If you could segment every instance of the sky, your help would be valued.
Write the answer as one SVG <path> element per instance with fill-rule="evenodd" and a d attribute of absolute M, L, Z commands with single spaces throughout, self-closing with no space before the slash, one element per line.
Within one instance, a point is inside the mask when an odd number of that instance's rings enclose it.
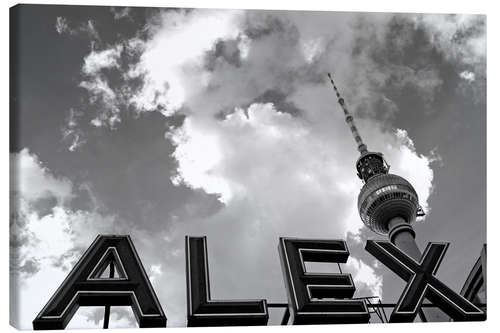
<path fill-rule="evenodd" d="M 286 297 L 277 249 L 279 237 L 346 239 L 351 255 L 343 270 L 352 274 L 357 289 L 355 297 L 377 295 L 385 302 L 396 302 L 405 284 L 363 249 L 367 239 L 383 238 L 364 227 L 357 211 L 357 196 L 363 183 L 357 178 L 354 165 L 358 152 L 325 74 L 331 71 L 369 149 L 383 152 L 393 172 L 408 179 L 414 186 L 427 216 L 414 224 L 420 249 L 431 241 L 452 243 L 437 275 L 454 290 L 459 291 L 486 241 L 486 16 L 462 15 L 147 8 L 27 5 L 19 8 L 16 24 L 16 59 L 11 94 L 11 205 L 10 222 L 11 322 L 17 327 L 30 329 L 32 321 L 97 234 L 130 234 L 164 310 L 170 327 L 186 325 L 184 236 L 207 236 L 212 297 L 219 299 L 266 299 L 270 302 L 286 302 Z M 80 308 L 68 326 L 72 328 L 102 327 L 103 308 Z M 112 308 L 110 327 L 135 327 L 129 308 Z M 280 323 L 281 312 L 271 312 L 270 324 Z"/>

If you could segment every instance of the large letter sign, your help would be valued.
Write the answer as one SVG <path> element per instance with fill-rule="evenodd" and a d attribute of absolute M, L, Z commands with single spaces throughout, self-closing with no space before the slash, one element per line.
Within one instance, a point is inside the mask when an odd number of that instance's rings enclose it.
<path fill-rule="evenodd" d="M 187 304 L 187 316 L 188 314 L 187 326 L 237 326 L 266 325 L 269 317 L 267 307 L 266 300 L 247 300 L 219 301 L 211 300 L 210 292 L 206 237 L 192 237 L 186 236 L 186 260 Z"/>
<path fill-rule="evenodd" d="M 289 238 L 280 238 L 279 249 L 291 311 L 293 318 L 293 324 L 320 324 L 343 323 L 365 323 L 369 321 L 370 316 L 364 300 L 345 299 L 352 297 L 355 291 L 354 283 L 350 274 L 326 273 L 311 273 L 306 271 L 305 262 L 320 262 L 343 263 L 347 261 L 349 254 L 346 243 L 339 240 L 313 240 Z"/>
<path fill-rule="evenodd" d="M 268 308 L 284 307 L 289 309 L 283 314 L 282 325 L 290 322 L 295 325 L 308 324 L 368 323 L 372 312 L 367 309 L 372 307 L 382 322 L 388 322 L 385 314 L 377 312 L 377 308 L 394 307 L 389 322 L 413 322 L 418 314 L 425 298 L 433 304 L 426 304 L 440 309 L 455 321 L 480 321 L 486 319 L 486 312 L 479 307 L 486 307 L 479 293 L 485 290 L 484 277 L 474 277 L 487 268 L 484 263 L 474 268 L 473 275 L 466 283 L 467 296 L 471 299 L 476 296 L 474 303 L 449 288 L 436 277 L 436 273 L 450 243 L 429 243 L 419 261 L 409 256 L 390 242 L 368 240 L 364 249 L 408 283 L 396 304 L 368 304 L 364 298 L 352 299 L 356 289 L 351 274 L 309 272 L 305 263 L 346 263 L 350 255 L 346 242 L 342 240 L 288 238 L 280 236 L 278 250 L 289 303 L 267 303 L 266 299 L 248 300 L 212 300 L 210 293 L 210 281 L 206 237 L 195 237 L 185 236 L 187 313 L 187 326 L 242 326 L 267 325 L 269 318 Z M 140 327 L 166 327 L 166 318 L 133 244 L 129 236 L 99 235 L 83 255 L 41 311 L 33 321 L 33 329 L 64 329 L 80 306 L 105 306 L 104 329 L 109 321 L 109 306 L 131 306 Z M 433 311 L 431 321 L 441 320 Z"/>
<path fill-rule="evenodd" d="M 129 236 L 105 236 L 99 235 L 87 250 L 33 322 L 34 330 L 47 329 L 64 329 L 74 314 L 80 306 L 131 306 L 140 327 L 166 327 L 166 318 L 156 296 Z M 118 274 L 116 278 L 100 277 L 109 264 L 114 265 Z"/>
<path fill-rule="evenodd" d="M 435 275 L 440 264 L 450 243 L 429 243 L 426 248 L 419 263 L 407 255 L 390 242 L 384 241 L 376 241 L 368 240 L 366 244 L 365 249 L 407 282 L 407 284 L 390 318 L 390 322 L 412 322 L 415 318 L 424 298 L 424 297 L 434 304 L 456 321 L 472 321 L 485 320 L 486 316 L 484 312 L 469 301 L 455 292 L 437 279 Z"/>

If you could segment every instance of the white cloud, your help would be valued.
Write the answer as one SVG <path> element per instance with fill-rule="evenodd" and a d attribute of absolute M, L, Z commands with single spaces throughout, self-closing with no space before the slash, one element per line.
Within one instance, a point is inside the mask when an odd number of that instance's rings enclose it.
<path fill-rule="evenodd" d="M 153 282 L 163 275 L 162 266 L 161 264 L 157 264 L 155 265 L 151 265 L 150 270 L 149 278 L 151 282 Z"/>
<path fill-rule="evenodd" d="M 56 31 L 60 34 L 61 34 L 67 31 L 69 31 L 67 20 L 65 17 L 57 17 L 56 20 L 56 27 L 55 25 Z"/>
<path fill-rule="evenodd" d="M 31 322 L 42 308 L 66 276 L 71 268 L 98 233 L 114 230 L 114 217 L 100 214 L 97 209 L 91 211 L 71 210 L 68 206 L 69 202 L 75 195 L 72 184 L 68 179 L 56 176 L 40 162 L 37 156 L 30 153 L 26 148 L 17 153 L 12 153 L 10 157 L 11 169 L 13 173 L 10 190 L 11 202 L 10 237 L 10 271 L 12 284 L 10 288 L 11 310 L 11 321 L 17 328 L 32 329 Z M 55 198 L 55 201 L 41 202 L 48 207 L 40 207 L 40 201 Z"/>
<path fill-rule="evenodd" d="M 344 270 L 349 273 L 350 271 L 354 272 L 352 274 L 353 280 L 355 284 L 358 289 L 358 297 L 365 296 L 379 296 L 380 300 L 383 297 L 382 292 L 382 288 L 383 282 L 381 277 L 377 275 L 372 267 L 363 262 L 363 261 L 352 256 L 350 256 L 346 264 L 347 268 Z M 362 296 L 364 289 L 368 292 Z"/>
<path fill-rule="evenodd" d="M 446 56 L 457 62 L 469 65 L 476 65 L 483 64 L 486 59 L 486 33 L 485 16 L 481 15 L 454 14 L 442 15 L 421 15 L 414 15 L 414 21 L 416 25 L 424 28 L 430 36 L 432 43 Z"/>
<path fill-rule="evenodd" d="M 93 49 L 84 59 L 84 63 L 82 69 L 85 79 L 80 82 L 79 86 L 87 90 L 92 104 L 98 104 L 100 107 L 95 118 L 90 121 L 90 124 L 96 127 L 106 126 L 114 130 L 117 124 L 121 121 L 120 114 L 120 107 L 123 103 L 122 91 L 116 91 L 109 86 L 109 82 L 107 78 L 103 73 L 103 69 L 119 69 L 120 65 L 119 60 L 124 47 L 120 43 L 110 48 L 98 51 Z"/>
<path fill-rule="evenodd" d="M 18 153 L 11 154 L 10 161 L 11 170 L 16 172 L 11 179 L 10 187 L 18 192 L 20 196 L 31 202 L 38 200 L 47 196 L 54 196 L 60 202 L 71 198 L 72 188 L 72 184 L 68 179 L 52 175 L 49 171 L 35 155 L 30 154 L 29 150 L 25 148 Z"/>
<path fill-rule="evenodd" d="M 186 72 L 193 72 L 193 67 L 199 66 L 199 61 L 205 52 L 209 50 L 218 39 L 224 39 L 234 37 L 239 33 L 234 19 L 239 16 L 241 12 L 228 10 L 222 11 L 210 10 L 186 12 L 188 11 L 167 11 L 162 13 L 160 19 L 160 27 L 154 27 L 155 31 L 153 37 L 147 44 L 139 62 L 129 73 L 129 77 L 136 77 L 144 74 L 144 86 L 136 95 L 131 98 L 131 102 L 140 110 L 151 111 L 159 108 L 164 114 L 170 114 L 180 108 L 189 96 L 186 92 L 186 86 L 192 83 L 187 81 Z M 189 77 L 190 81 L 197 78 Z"/>
<path fill-rule="evenodd" d="M 126 68 L 123 77 L 125 85 L 112 88 L 117 96 L 114 100 L 102 82 L 108 84 L 104 75 L 93 81 L 91 101 L 96 99 L 95 86 L 101 87 L 100 96 L 108 96 L 102 116 L 98 115 L 93 124 L 104 125 L 112 113 L 115 123 L 120 119 L 118 104 L 132 106 L 138 111 L 158 111 L 168 116 L 184 107 L 184 111 L 210 114 L 247 104 L 270 89 L 289 94 L 305 83 L 319 82 L 327 71 L 333 70 L 354 110 L 361 108 L 367 115 L 374 112 L 377 100 L 387 108 L 383 117 L 389 118 L 399 107 L 382 92 L 389 81 L 392 86 L 402 88 L 408 85 L 416 89 L 426 106 L 433 102 L 434 96 L 444 82 L 438 69 L 431 66 L 411 66 L 399 62 L 377 61 L 373 56 L 392 35 L 388 35 L 393 14 L 378 14 L 369 17 L 343 13 L 309 13 L 309 20 L 299 13 L 289 12 L 272 15 L 267 13 L 221 10 L 174 11 L 162 11 L 145 27 L 149 37 L 145 40 L 135 37 L 125 42 L 125 53 L 121 43 L 102 51 L 94 51 L 85 58 L 84 72 L 98 71 L 102 67 L 118 67 L 120 57 L 123 53 L 140 55 L 138 62 Z M 414 27 L 406 29 L 400 41 L 401 47 L 411 42 L 411 36 L 419 26 L 425 28 L 432 42 L 449 59 L 466 64 L 483 64 L 481 42 L 485 40 L 476 16 L 408 15 L 399 18 L 414 23 Z M 239 65 L 232 64 L 225 54 L 217 54 L 220 45 L 222 50 L 234 50 Z M 141 79 L 140 89 L 128 90 L 127 81 Z M 464 31 L 472 31 L 461 43 L 457 42 L 455 36 Z M 211 52 L 215 58 L 210 70 L 206 68 L 207 56 Z M 81 87 L 90 86 L 85 80 Z M 478 32 L 474 29 L 476 23 Z"/>
<path fill-rule="evenodd" d="M 430 42 L 449 62 L 455 66 L 459 77 L 463 79 L 465 84 L 459 84 L 458 91 L 465 95 L 468 91 L 472 91 L 473 101 L 476 103 L 483 103 L 486 99 L 486 15 L 460 15 L 416 15 L 414 19 L 416 26 L 423 28 L 429 36 Z"/>
<path fill-rule="evenodd" d="M 388 141 L 385 151 L 389 162 L 393 167 L 391 171 L 407 179 L 414 187 L 419 197 L 420 204 L 426 213 L 430 213 L 430 207 L 428 199 L 433 189 L 432 182 L 434 177 L 434 173 L 431 167 L 431 163 L 435 162 L 435 154 L 430 152 L 428 156 L 416 153 L 413 142 L 406 131 L 401 129 L 396 129 L 396 141 L 392 142 Z"/>
<path fill-rule="evenodd" d="M 97 127 L 105 125 L 112 129 L 116 128 L 116 125 L 121 121 L 120 114 L 120 110 L 119 106 L 121 101 L 121 96 L 117 96 L 114 90 L 110 88 L 108 81 L 102 76 L 98 75 L 92 77 L 88 80 L 80 82 L 79 86 L 87 90 L 90 96 L 90 102 L 94 104 L 99 103 L 102 108 L 97 114 L 96 118 L 91 120 L 91 124 Z"/>
<path fill-rule="evenodd" d="M 111 7 L 110 10 L 111 11 L 113 15 L 115 20 L 119 20 L 127 17 L 130 18 L 130 7 Z"/>
<path fill-rule="evenodd" d="M 123 49 L 122 45 L 118 45 L 112 48 L 99 51 L 93 50 L 84 59 L 84 64 L 82 70 L 86 75 L 96 75 L 100 71 L 105 68 L 119 68 L 118 60 Z"/>
<path fill-rule="evenodd" d="M 83 130 L 81 130 L 79 122 L 81 117 L 83 116 L 83 112 L 77 110 L 73 108 L 71 108 L 67 117 L 65 126 L 62 129 L 63 141 L 69 141 L 70 143 L 68 150 L 72 152 L 77 150 L 80 147 L 86 142 L 86 136 Z"/>
<path fill-rule="evenodd" d="M 241 202 L 255 206 L 256 214 L 265 214 L 272 223 L 288 228 L 296 222 L 298 228 L 304 219 L 322 224 L 331 215 L 347 216 L 355 209 L 354 201 L 342 198 L 355 198 L 361 184 L 354 176 L 354 167 L 341 158 L 339 152 L 350 149 L 354 152 L 354 147 L 344 147 L 349 135 L 347 129 L 342 133 L 321 133 L 321 129 L 285 113 L 277 112 L 272 104 L 253 104 L 246 111 L 239 109 L 222 121 L 192 118 L 188 119 L 181 128 L 172 134 L 172 139 L 177 148 L 173 155 L 179 161 L 178 172 L 175 178 L 177 184 L 181 182 L 195 189 L 202 189 L 208 193 L 220 195 L 220 199 L 230 210 L 234 200 L 240 208 Z M 399 130 L 396 135 L 382 132 L 380 128 L 372 124 L 372 130 L 365 132 L 369 142 L 379 146 L 393 166 L 393 171 L 407 178 L 414 183 L 422 204 L 426 208 L 432 185 L 433 174 L 428 157 L 416 154 L 413 144 L 405 131 Z M 353 221 L 345 220 L 332 227 L 339 234 L 357 230 L 360 226 L 359 217 Z M 295 210 L 306 212 L 299 215 Z"/>
<path fill-rule="evenodd" d="M 95 40 L 99 40 L 99 34 L 97 30 L 93 21 L 92 20 L 88 20 L 87 23 L 80 28 L 83 31 L 87 32 L 91 38 Z"/>
<path fill-rule="evenodd" d="M 57 16 L 55 27 L 57 32 L 61 35 L 64 33 L 66 33 L 73 36 L 82 34 L 86 35 L 94 42 L 99 40 L 99 35 L 97 29 L 96 29 L 93 21 L 91 20 L 86 21 L 86 22 L 75 27 L 76 26 L 71 27 L 69 21 L 65 17 Z"/>
<path fill-rule="evenodd" d="M 475 74 L 473 72 L 467 71 L 462 71 L 459 75 L 460 77 L 466 81 L 471 82 L 473 82 L 475 79 Z"/>
<path fill-rule="evenodd" d="M 311 63 L 318 55 L 324 51 L 324 47 L 323 40 L 320 38 L 315 38 L 317 39 L 313 39 L 307 40 L 302 42 L 302 44 L 305 60 L 309 63 Z"/>

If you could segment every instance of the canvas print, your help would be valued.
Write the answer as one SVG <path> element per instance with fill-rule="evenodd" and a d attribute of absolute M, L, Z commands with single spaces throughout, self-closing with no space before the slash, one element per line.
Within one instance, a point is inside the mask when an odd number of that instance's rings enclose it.
<path fill-rule="evenodd" d="M 10 11 L 10 323 L 23 330 L 94 328 L 225 326 L 485 321 L 487 312 L 486 283 L 486 15 L 397 13 L 40 5 L 16 5 Z"/>

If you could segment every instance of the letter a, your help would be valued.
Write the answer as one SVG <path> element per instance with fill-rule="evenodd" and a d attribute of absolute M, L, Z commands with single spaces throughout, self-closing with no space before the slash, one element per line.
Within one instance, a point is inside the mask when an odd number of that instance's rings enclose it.
<path fill-rule="evenodd" d="M 99 235 L 77 263 L 52 297 L 33 321 L 34 330 L 51 329 L 64 329 L 74 314 L 80 306 L 131 306 L 137 320 L 139 327 L 166 327 L 166 318 L 156 296 L 131 240 L 130 236 L 104 235 Z M 118 277 L 114 278 L 106 278 L 100 276 L 108 265 L 113 265 L 116 269 Z"/>

